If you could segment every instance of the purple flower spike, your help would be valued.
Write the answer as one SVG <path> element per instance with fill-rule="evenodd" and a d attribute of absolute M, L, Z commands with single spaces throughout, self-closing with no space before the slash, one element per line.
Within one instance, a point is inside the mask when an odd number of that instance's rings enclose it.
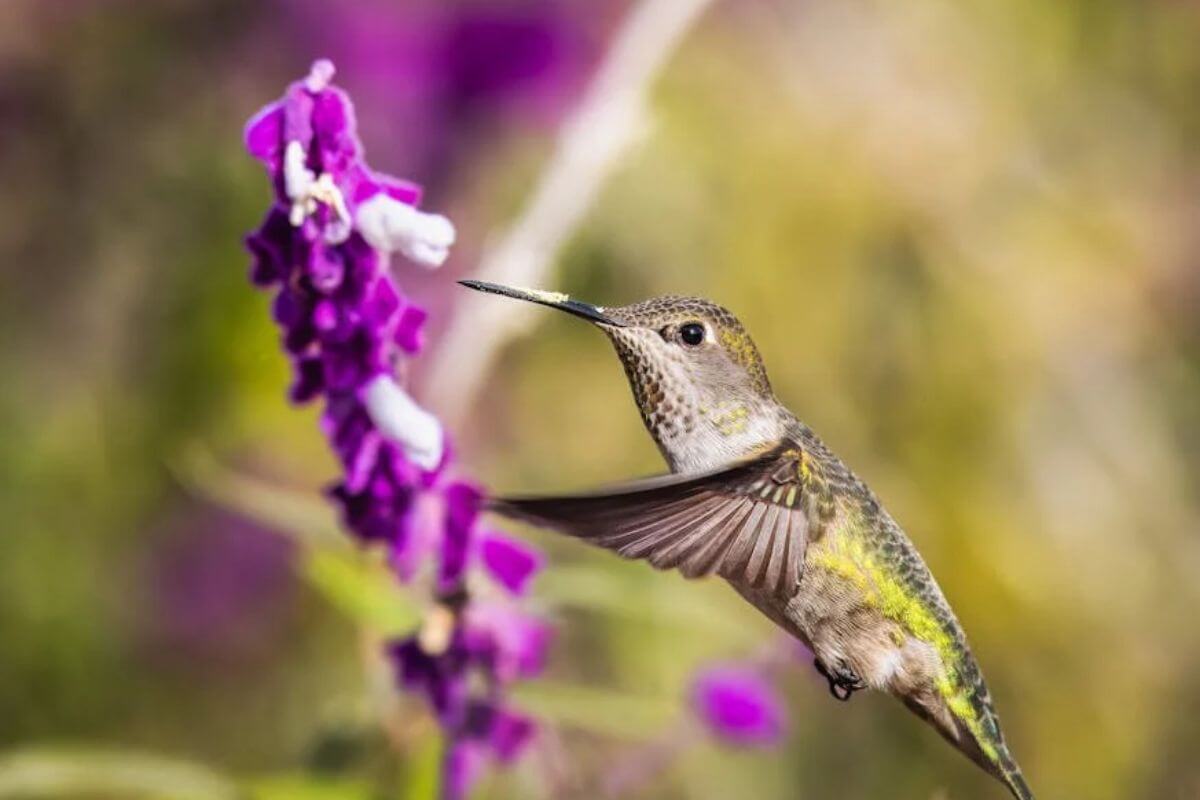
<path fill-rule="evenodd" d="M 711 668 L 699 674 L 693 683 L 692 698 L 696 713 L 713 735 L 730 745 L 749 747 L 777 745 L 785 732 L 786 717 L 784 704 L 770 683 L 765 680 L 759 672 L 745 667 L 725 665 Z"/>
<path fill-rule="evenodd" d="M 332 84 L 333 64 L 321 59 L 278 100 L 256 114 L 245 127 L 246 149 L 266 167 L 276 196 L 259 229 L 245 240 L 253 259 L 251 282 L 274 293 L 272 312 L 294 370 L 289 395 L 296 404 L 324 400 L 321 427 L 339 461 L 343 475 L 326 493 L 340 509 L 343 523 L 361 542 L 386 548 L 398 579 L 406 582 L 432 568 L 436 578 L 435 600 L 419 631 L 388 645 L 400 689 L 422 696 L 436 716 L 446 740 L 442 797 L 463 797 L 488 763 L 510 763 L 534 736 L 534 722 L 504 706 L 503 690 L 514 680 L 540 673 L 550 635 L 548 627 L 511 606 L 501 609 L 470 603 L 468 571 L 481 564 L 514 595 L 522 592 L 542 562 L 535 553 L 497 534 L 480 535 L 477 524 L 483 492 L 450 474 L 451 450 L 439 421 L 415 402 L 397 377 L 401 363 L 421 351 L 426 311 L 404 296 L 388 268 L 388 256 L 396 252 L 427 268 L 442 264 L 455 237 L 449 220 L 416 209 L 422 191 L 413 183 L 374 172 L 366 165 L 350 97 Z"/>

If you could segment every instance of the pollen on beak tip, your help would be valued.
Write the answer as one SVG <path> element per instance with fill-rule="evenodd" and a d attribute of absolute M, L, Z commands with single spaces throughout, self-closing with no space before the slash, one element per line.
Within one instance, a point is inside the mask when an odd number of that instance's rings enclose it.
<path fill-rule="evenodd" d="M 569 295 L 559 292 L 553 292 L 534 289 L 520 289 L 519 291 L 526 293 L 533 298 L 547 303 L 556 304 L 564 303 L 570 299 Z"/>

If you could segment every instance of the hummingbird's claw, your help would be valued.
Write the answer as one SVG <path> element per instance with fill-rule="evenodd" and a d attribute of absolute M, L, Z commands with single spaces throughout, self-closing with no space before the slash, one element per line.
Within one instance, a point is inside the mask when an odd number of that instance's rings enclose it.
<path fill-rule="evenodd" d="M 852 695 L 855 690 L 830 680 L 830 691 L 832 696 L 836 699 L 843 702 L 849 701 Z"/>
<path fill-rule="evenodd" d="M 836 699 L 844 702 L 849 700 L 853 693 L 866 688 L 865 682 L 844 661 L 839 663 L 831 673 L 820 659 L 815 659 L 814 665 L 818 672 L 828 680 L 831 695 Z"/>

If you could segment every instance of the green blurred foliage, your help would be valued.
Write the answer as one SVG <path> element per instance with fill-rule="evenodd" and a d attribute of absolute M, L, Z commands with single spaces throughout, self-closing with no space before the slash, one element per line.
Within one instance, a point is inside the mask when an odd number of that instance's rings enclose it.
<path fill-rule="evenodd" d="M 655 90 L 655 123 L 567 248 L 549 285 L 607 305 L 665 292 L 708 295 L 738 312 L 760 344 L 778 394 L 871 484 L 918 544 L 969 632 L 1026 775 L 1045 798 L 1200 797 L 1200 630 L 1194 621 L 1200 574 L 1200 241 L 1196 234 L 1200 111 L 1200 5 L 1182 0 L 757 1 L 721 4 L 692 35 Z M 30 0 L 0 7 L 0 254 L 0 747 L 0 796 L 222 796 L 341 798 L 428 795 L 437 755 L 432 728 L 419 709 L 393 697 L 375 645 L 419 616 L 421 600 L 390 587 L 376 558 L 348 549 L 317 492 L 334 473 L 311 410 L 291 410 L 283 399 L 287 375 L 263 297 L 249 289 L 240 236 L 257 222 L 268 196 L 260 170 L 240 151 L 241 122 L 313 57 L 275 31 L 270 13 L 230 2 L 40 4 Z M 551 559 L 534 599 L 562 628 L 549 677 L 524 689 L 523 701 L 550 723 L 544 747 L 514 773 L 489 779 L 483 797 L 595 796 L 598 775 L 688 728 L 683 700 L 691 671 L 706 659 L 746 656 L 772 637 L 771 627 L 720 584 L 693 583 L 529 530 Z M 530 308 L 545 319 L 497 363 L 458 448 L 477 474 L 497 489 L 552 490 L 662 470 L 605 341 L 579 322 Z M 696 743 L 638 790 L 646 797 L 998 797 L 980 773 L 883 696 L 833 704 L 803 661 L 785 679 L 794 725 L 782 751 L 735 753 Z M 158 553 L 227 520 L 225 508 L 257 523 L 253 536 L 286 536 L 296 585 L 270 613 L 252 602 L 243 609 L 250 644 L 159 637 Z M 450 315 L 451 275 L 468 273 L 486 237 L 511 218 L 551 147 L 549 137 L 485 140 L 431 201 L 455 216 L 464 242 L 443 276 L 417 282 L 419 298 Z M 368 151 L 403 169 L 386 141 L 367 141 Z"/>

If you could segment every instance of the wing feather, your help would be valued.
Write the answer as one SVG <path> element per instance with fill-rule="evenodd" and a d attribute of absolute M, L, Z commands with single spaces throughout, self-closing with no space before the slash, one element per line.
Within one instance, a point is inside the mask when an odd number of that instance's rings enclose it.
<path fill-rule="evenodd" d="M 746 519 L 753 512 L 753 505 L 750 501 L 743 499 L 734 506 L 732 513 L 721 520 L 681 565 L 680 570 L 686 577 L 693 578 L 704 576 L 718 570 L 723 556 Z"/>
<path fill-rule="evenodd" d="M 769 589 L 774 589 L 778 584 L 779 572 L 781 565 L 777 564 L 777 550 L 782 541 L 780 526 L 780 513 L 787 513 L 779 506 L 773 504 L 770 508 L 771 519 L 764 521 L 760 564 L 756 567 L 752 566 L 753 572 L 758 579 L 758 583 Z M 758 549 L 754 555 L 758 555 Z"/>
<path fill-rule="evenodd" d="M 796 586 L 801 578 L 810 524 L 800 468 L 800 446 L 787 442 L 763 455 L 704 474 L 661 476 L 594 493 L 571 496 L 504 498 L 490 500 L 490 507 L 501 514 L 560 531 L 614 551 L 627 558 L 645 559 L 658 569 L 677 569 L 689 578 L 716 573 L 728 579 L 756 587 L 783 590 Z"/>

